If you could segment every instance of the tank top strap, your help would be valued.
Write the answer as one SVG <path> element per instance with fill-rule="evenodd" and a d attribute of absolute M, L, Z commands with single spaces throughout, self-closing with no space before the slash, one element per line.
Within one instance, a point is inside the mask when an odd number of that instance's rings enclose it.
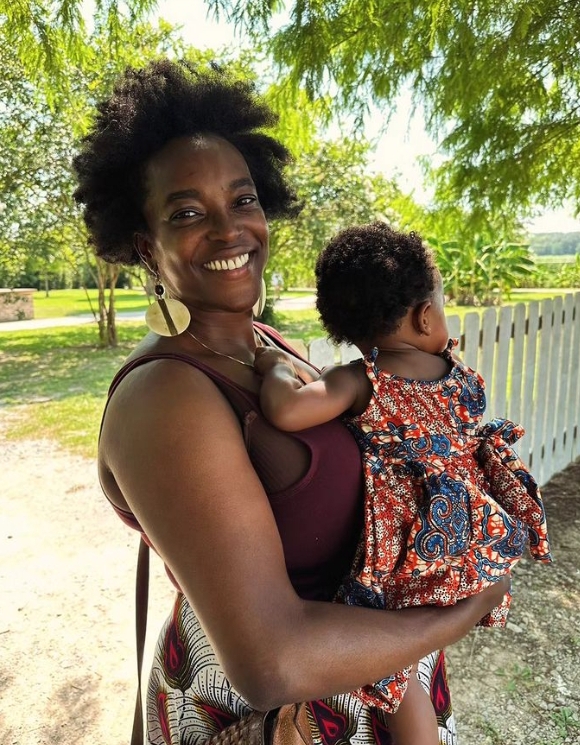
<path fill-rule="evenodd" d="M 151 361 L 162 359 L 171 359 L 181 361 L 198 369 L 209 377 L 219 389 L 228 401 L 239 419 L 243 429 L 244 439 L 247 445 L 249 424 L 256 418 L 259 407 L 258 395 L 238 385 L 229 378 L 202 362 L 186 354 L 168 352 L 166 353 L 155 353 L 142 355 L 126 364 L 118 370 L 110 385 L 105 406 L 105 412 L 109 401 L 122 380 L 133 370 Z M 310 365 L 318 372 L 317 368 L 298 354 L 283 338 L 276 330 L 264 324 L 255 322 L 255 326 L 261 337 L 272 340 L 276 345 Z"/>
<path fill-rule="evenodd" d="M 301 360 L 307 364 L 318 373 L 322 371 L 301 355 L 290 345 L 286 341 L 276 330 L 269 326 L 258 322 L 254 322 L 254 326 L 258 331 L 261 337 L 274 342 L 277 346 Z"/>
<path fill-rule="evenodd" d="M 300 596 L 320 600 L 330 600 L 349 566 L 362 525 L 361 505 L 362 473 L 361 459 L 354 438 L 338 419 L 301 432 L 289 433 L 278 430 L 261 414 L 258 395 L 234 383 L 215 370 L 187 355 L 174 353 L 144 355 L 125 364 L 116 374 L 111 384 L 106 405 L 123 379 L 134 369 L 155 359 L 174 359 L 197 368 L 211 379 L 226 398 L 238 420 L 249 458 L 268 498 L 279 530 L 290 580 Z M 282 349 L 302 359 L 276 332 L 260 325 L 259 332 Z M 116 512 L 126 525 L 143 532 L 135 516 L 128 510 L 122 510 L 113 505 Z M 320 532 L 320 523 L 326 527 Z"/>

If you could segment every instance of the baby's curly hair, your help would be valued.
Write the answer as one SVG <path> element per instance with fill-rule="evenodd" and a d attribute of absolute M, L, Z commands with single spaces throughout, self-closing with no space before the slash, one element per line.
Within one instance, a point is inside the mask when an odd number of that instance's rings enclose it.
<path fill-rule="evenodd" d="M 296 194 L 284 178 L 283 168 L 291 159 L 289 151 L 278 141 L 259 130 L 275 125 L 278 117 L 255 93 L 251 83 L 233 78 L 219 69 L 199 70 L 186 63 L 160 59 L 139 70 L 128 68 L 109 99 L 98 104 L 96 120 L 73 163 L 79 183 L 73 198 L 84 206 L 84 218 L 96 254 L 111 263 L 138 264 L 139 258 L 134 246 L 134 233 L 146 230 L 142 209 L 146 196 L 145 169 L 147 161 L 169 141 L 182 136 L 210 134 L 224 138 L 237 148 L 246 160 L 267 218 L 295 216 L 301 209 Z"/>
<path fill-rule="evenodd" d="M 432 252 L 422 241 L 418 234 L 397 232 L 381 221 L 370 224 L 347 228 L 333 238 L 318 257 L 315 270 L 317 283 L 317 308 L 330 338 L 337 343 L 346 342 L 353 344 L 373 340 L 379 334 L 389 334 L 394 332 L 409 309 L 430 298 L 436 288 L 436 265 Z"/>

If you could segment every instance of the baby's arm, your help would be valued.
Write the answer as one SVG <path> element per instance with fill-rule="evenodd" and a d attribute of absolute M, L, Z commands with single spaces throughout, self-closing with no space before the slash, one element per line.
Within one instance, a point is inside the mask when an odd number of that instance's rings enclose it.
<path fill-rule="evenodd" d="M 306 385 L 299 379 L 290 356 L 281 351 L 270 348 L 258 348 L 256 352 L 255 367 L 257 372 L 263 376 L 260 394 L 261 409 L 268 420 L 281 430 L 296 431 L 317 425 L 335 418 L 352 407 L 359 393 L 357 378 L 349 366 L 338 366 L 325 369 L 320 378 Z"/>

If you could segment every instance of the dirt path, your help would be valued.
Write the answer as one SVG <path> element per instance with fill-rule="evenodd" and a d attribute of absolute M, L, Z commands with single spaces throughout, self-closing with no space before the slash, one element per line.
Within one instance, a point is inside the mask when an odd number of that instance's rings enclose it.
<path fill-rule="evenodd" d="M 135 534 L 121 524 L 101 495 L 93 462 L 69 455 L 49 442 L 7 442 L 0 433 L 0 472 L 2 508 L 0 546 L 0 744 L 11 745 L 128 745 L 135 688 L 135 665 L 133 619 L 133 591 L 137 541 Z M 516 595 L 508 630 L 478 630 L 449 652 L 452 687 L 463 745 L 554 745 L 580 743 L 579 712 L 580 692 L 580 466 L 578 462 L 544 488 L 557 564 L 553 569 L 523 560 L 514 581 Z M 157 630 L 170 607 L 172 592 L 158 560 L 153 561 L 150 629 Z"/>
<path fill-rule="evenodd" d="M 124 526 L 103 499 L 93 462 L 66 454 L 47 441 L 7 443 L 0 438 L 0 472 L 2 510 L 0 544 L 0 744 L 9 745 L 128 745 L 136 685 L 134 641 L 134 576 L 137 547 L 136 534 Z M 158 560 L 153 561 L 153 568 L 150 629 L 157 630 L 170 608 L 172 592 Z"/>

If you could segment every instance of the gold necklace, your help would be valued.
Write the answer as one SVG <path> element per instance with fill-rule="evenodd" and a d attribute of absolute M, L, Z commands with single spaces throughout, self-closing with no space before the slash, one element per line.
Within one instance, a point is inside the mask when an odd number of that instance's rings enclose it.
<path fill-rule="evenodd" d="M 236 362 L 247 367 L 254 368 L 254 364 L 244 361 L 233 356 L 214 349 L 199 339 L 188 329 L 185 331 L 197 342 L 206 349 L 216 355 L 224 357 Z M 260 336 L 253 330 L 255 342 L 257 346 L 264 346 Z"/>

